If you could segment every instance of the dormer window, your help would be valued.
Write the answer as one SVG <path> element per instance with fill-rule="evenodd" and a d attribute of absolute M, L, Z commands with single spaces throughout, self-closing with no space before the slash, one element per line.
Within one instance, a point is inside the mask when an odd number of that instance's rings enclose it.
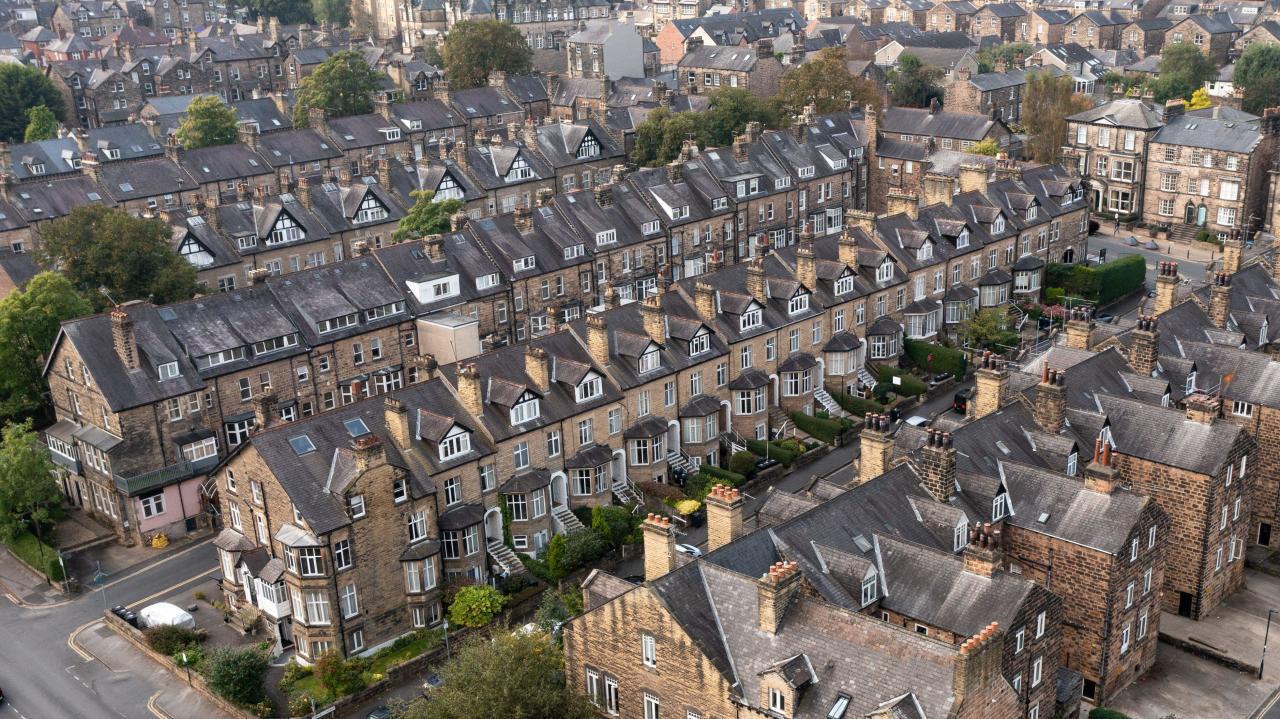
<path fill-rule="evenodd" d="M 1067 458 L 1066 474 L 1069 476 L 1076 476 L 1078 468 L 1078 452 L 1073 451 Z"/>
<path fill-rule="evenodd" d="M 736 194 L 739 198 L 744 197 L 747 193 L 747 187 L 746 182 L 741 180 L 736 182 Z"/>
<path fill-rule="evenodd" d="M 1026 216 L 1027 220 L 1031 221 L 1036 219 L 1038 211 L 1037 205 L 1032 204 L 1027 210 Z"/>
<path fill-rule="evenodd" d="M 464 191 L 451 173 L 445 172 L 442 176 L 432 199 L 433 202 L 442 202 L 448 199 L 464 200 Z"/>
<path fill-rule="evenodd" d="M 470 452 L 471 448 L 470 436 L 467 431 L 456 425 L 439 445 L 439 457 L 441 461 L 448 461 Z"/>
<path fill-rule="evenodd" d="M 328 319 L 322 320 L 317 323 L 317 329 L 318 333 L 323 334 L 333 332 L 347 327 L 354 326 L 357 322 L 357 313 L 350 314 Z"/>
<path fill-rule="evenodd" d="M 863 606 L 869 605 L 877 599 L 878 595 L 878 584 L 876 572 L 874 568 L 869 568 L 861 584 L 861 602 Z"/>
<path fill-rule="evenodd" d="M 756 194 L 759 190 L 759 178 L 752 178 L 749 182 L 749 190 L 751 194 Z"/>
<path fill-rule="evenodd" d="M 931 242 L 925 242 L 916 250 L 916 260 L 923 261 L 931 259 L 933 255 L 933 247 Z"/>
<path fill-rule="evenodd" d="M 596 239 L 597 245 L 611 244 L 616 242 L 616 229 L 610 229 L 596 233 Z"/>
<path fill-rule="evenodd" d="M 815 168 L 812 166 L 808 166 L 804 167 L 800 167 L 798 170 L 798 176 L 802 179 L 806 179 L 814 177 L 815 172 Z"/>
<path fill-rule="evenodd" d="M 968 544 L 968 521 L 967 517 L 963 517 L 955 527 L 953 531 L 953 551 L 960 551 Z"/>
<path fill-rule="evenodd" d="M 670 214 L 673 220 L 685 219 L 689 217 L 689 205 L 684 205 L 671 208 Z"/>
<path fill-rule="evenodd" d="M 996 217 L 992 224 L 992 230 L 993 234 L 999 234 L 1005 232 L 1005 221 L 1002 215 Z"/>
<path fill-rule="evenodd" d="M 298 342 L 298 337 L 296 333 L 265 340 L 254 343 L 253 350 L 255 356 L 259 356 L 271 353 L 277 351 L 297 346 Z"/>
<path fill-rule="evenodd" d="M 119 160 L 121 156 L 121 151 L 117 148 L 107 148 L 104 152 L 106 159 L 111 160 Z"/>
<path fill-rule="evenodd" d="M 718 197 L 713 200 L 713 211 L 722 211 L 727 209 L 728 205 L 728 197 Z"/>
<path fill-rule="evenodd" d="M 638 366 L 638 372 L 642 374 L 656 370 L 661 367 L 661 361 L 659 352 L 655 347 L 651 347 L 643 353 L 639 359 Z"/>
<path fill-rule="evenodd" d="M 740 330 L 745 331 L 756 328 L 761 326 L 763 322 L 762 311 L 760 308 L 752 308 L 743 313 L 740 318 Z"/>
<path fill-rule="evenodd" d="M 46 167 L 44 163 L 40 162 L 31 163 L 28 167 L 31 173 L 35 175 L 40 175 L 45 173 Z"/>
<path fill-rule="evenodd" d="M 775 178 L 775 189 L 784 189 L 790 187 L 790 178 L 787 176 Z"/>
<path fill-rule="evenodd" d="M 485 290 L 494 287 L 498 285 L 498 275 L 494 273 L 478 276 L 475 281 L 477 290 Z"/>
<path fill-rule="evenodd" d="M 585 249 L 583 244 L 576 244 L 563 249 L 564 260 L 570 260 L 582 257 L 585 253 Z"/>
<path fill-rule="evenodd" d="M 357 224 L 380 221 L 387 219 L 388 213 L 385 207 L 374 197 L 372 193 L 367 193 L 363 199 L 357 212 L 354 222 Z"/>
<path fill-rule="evenodd" d="M 506 175 L 504 179 L 508 182 L 526 180 L 534 177 L 533 170 L 523 156 L 517 156 Z"/>
<path fill-rule="evenodd" d="M 962 229 L 956 239 L 956 247 L 960 249 L 968 247 L 970 239 L 969 234 L 966 227 L 966 229 Z"/>
<path fill-rule="evenodd" d="M 878 266 L 876 273 L 877 282 L 886 282 L 892 280 L 894 275 L 894 270 L 892 262 L 887 259 Z"/>
<path fill-rule="evenodd" d="M 510 419 L 512 425 L 517 425 L 537 419 L 540 415 L 540 400 L 535 396 L 530 393 L 526 393 L 510 410 Z"/>
<path fill-rule="evenodd" d="M 535 267 L 535 256 L 528 256 L 526 257 L 519 258 L 513 261 L 513 270 L 518 273 L 524 271 L 533 270 Z"/>
<path fill-rule="evenodd" d="M 1196 371 L 1192 370 L 1187 374 L 1184 390 L 1184 394 L 1190 395 L 1196 391 Z"/>
<path fill-rule="evenodd" d="M 1010 514 L 1010 509 L 1008 496 L 1007 492 L 1002 492 L 995 497 L 992 502 L 992 522 L 998 521 Z"/>
<path fill-rule="evenodd" d="M 386 317 L 402 313 L 405 311 L 405 301 L 397 301 L 391 303 L 373 308 L 365 312 L 365 317 L 366 321 L 372 321 Z"/>
<path fill-rule="evenodd" d="M 305 239 L 305 233 L 301 227 L 287 214 L 281 213 L 266 243 L 268 245 L 276 245 Z"/>
<path fill-rule="evenodd" d="M 661 231 L 660 221 L 656 220 L 645 222 L 642 228 L 642 232 L 646 235 L 656 234 Z"/>
<path fill-rule="evenodd" d="M 838 278 L 835 283 L 835 295 L 843 295 L 851 293 L 854 291 L 854 278 L 852 274 L 848 274 Z"/>
<path fill-rule="evenodd" d="M 810 305 L 808 292 L 801 292 L 792 297 L 789 302 L 788 310 L 789 314 L 794 315 L 808 310 Z"/>
<path fill-rule="evenodd" d="M 380 131 L 384 136 L 385 140 L 390 141 L 400 140 L 401 136 L 401 132 L 399 128 L 395 127 L 388 127 L 386 128 L 381 128 Z"/>
<path fill-rule="evenodd" d="M 173 362 L 168 362 L 157 366 L 157 374 L 160 381 L 169 380 L 180 376 L 177 361 Z"/>
<path fill-rule="evenodd" d="M 577 159 L 585 159 L 599 156 L 601 152 L 601 148 L 597 139 L 592 134 L 587 133 L 578 148 L 576 155 Z"/>
<path fill-rule="evenodd" d="M 577 402 L 583 402 L 598 398 L 603 395 L 603 382 L 601 376 L 594 374 L 590 374 L 579 383 L 575 388 L 575 396 Z"/>
<path fill-rule="evenodd" d="M 690 356 L 696 356 L 709 351 L 710 347 L 709 334 L 704 332 L 691 339 L 689 343 L 689 352 Z"/>

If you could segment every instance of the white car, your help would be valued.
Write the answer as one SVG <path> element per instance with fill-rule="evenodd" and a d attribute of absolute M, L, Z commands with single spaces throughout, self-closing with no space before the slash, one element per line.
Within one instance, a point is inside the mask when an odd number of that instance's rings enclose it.
<path fill-rule="evenodd" d="M 917 415 L 908 418 L 904 421 L 906 424 L 917 427 L 927 427 L 931 422 L 929 418 Z"/>
<path fill-rule="evenodd" d="M 677 552 L 688 555 L 692 557 L 701 557 L 703 553 L 698 547 L 688 544 L 676 544 L 675 549 Z"/>
<path fill-rule="evenodd" d="M 196 629 L 196 623 L 192 615 L 174 604 L 166 602 L 161 602 L 144 607 L 138 614 L 140 622 L 146 628 L 165 626 L 176 626 L 191 629 Z"/>

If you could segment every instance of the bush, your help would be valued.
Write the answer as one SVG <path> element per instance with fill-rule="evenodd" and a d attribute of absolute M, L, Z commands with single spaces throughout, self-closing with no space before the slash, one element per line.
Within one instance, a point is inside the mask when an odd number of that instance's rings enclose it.
<path fill-rule="evenodd" d="M 701 507 L 702 502 L 698 499 L 679 499 L 668 504 L 676 514 L 686 517 L 698 511 Z"/>
<path fill-rule="evenodd" d="M 845 428 L 843 424 L 837 420 L 827 419 L 806 415 L 801 412 L 792 413 L 792 419 L 797 427 L 808 434 L 827 443 L 833 443 L 835 439 Z"/>
<path fill-rule="evenodd" d="M 719 483 L 730 485 L 736 487 L 741 486 L 746 480 L 745 473 L 736 471 L 722 469 L 708 464 L 701 465 L 700 471 L 708 475 L 715 480 L 712 484 Z M 755 458 L 750 452 L 743 451 L 734 455 L 735 457 L 739 454 L 746 455 L 746 458 L 750 460 L 752 469 L 754 468 Z"/>
<path fill-rule="evenodd" d="M 546 555 L 547 566 L 551 573 L 557 580 L 599 558 L 608 550 L 607 542 L 594 532 L 588 531 L 581 531 L 566 535 L 557 535 L 549 542 Z"/>
<path fill-rule="evenodd" d="M 879 381 L 875 391 L 877 397 L 882 396 L 881 385 L 887 386 L 888 390 L 902 396 L 917 396 L 923 394 L 927 391 L 927 386 L 923 381 L 909 374 L 905 371 L 886 365 L 874 365 L 872 371 Z M 895 385 L 892 381 L 892 377 L 900 377 L 902 383 Z"/>
<path fill-rule="evenodd" d="M 300 680 L 313 675 L 313 668 L 309 666 L 305 666 L 297 662 L 296 657 L 291 659 L 285 667 L 282 679 L 280 683 L 280 687 L 283 691 L 290 692 L 293 685 Z"/>
<path fill-rule="evenodd" d="M 59 581 L 64 578 L 56 549 L 46 543 L 41 543 L 34 534 L 26 531 L 18 531 L 10 538 L 4 539 L 4 544 L 19 558 L 38 571 L 42 568 L 44 573 L 50 580 Z"/>
<path fill-rule="evenodd" d="M 488 625 L 502 609 L 506 600 L 497 590 L 484 584 L 465 587 L 459 591 L 454 601 L 449 608 L 449 618 L 452 623 L 465 627 L 482 627 Z M 578 532 L 590 536 L 595 536 L 585 532 Z"/>
<path fill-rule="evenodd" d="M 913 365 L 933 373 L 948 373 L 958 378 L 962 378 L 967 368 L 967 357 L 963 352 L 939 344 L 923 341 L 907 339 L 905 343 L 905 353 Z M 931 354 L 933 359 L 929 360 Z"/>
<path fill-rule="evenodd" d="M 319 684 L 336 697 L 352 694 L 368 685 L 363 675 L 367 662 L 359 658 L 344 659 L 336 651 L 330 650 L 317 659 L 314 672 Z"/>
<path fill-rule="evenodd" d="M 792 464 L 800 453 L 788 448 L 780 442 L 772 441 L 767 444 L 761 440 L 747 439 L 746 442 L 749 450 L 760 457 L 768 457 L 788 466 Z"/>
<path fill-rule="evenodd" d="M 1088 719 L 1131 719 L 1127 714 L 1111 709 L 1098 707 L 1091 710 L 1088 715 Z"/>
<path fill-rule="evenodd" d="M 733 473 L 744 478 L 754 472 L 756 459 L 755 455 L 745 450 L 733 453 L 729 459 L 729 470 Z M 705 464 L 703 468 L 704 472 L 710 468 Z"/>
<path fill-rule="evenodd" d="M 549 584 L 553 584 L 559 579 L 553 575 L 545 562 L 541 560 L 524 553 L 519 553 L 518 556 L 526 570 L 545 583 Z"/>
<path fill-rule="evenodd" d="M 267 655 L 254 648 L 217 647 L 209 655 L 205 665 L 205 674 L 209 687 L 225 699 L 241 706 L 253 705 L 265 699 L 265 680 L 269 665 Z"/>
<path fill-rule="evenodd" d="M 1066 295 L 1079 297 L 1099 305 L 1105 305 L 1128 294 L 1141 287 L 1145 281 L 1146 271 L 1145 259 L 1140 255 L 1131 255 L 1094 267 L 1079 264 L 1065 265 L 1051 262 L 1046 272 L 1046 286 L 1061 287 Z"/>
<path fill-rule="evenodd" d="M 868 413 L 882 413 L 884 409 L 883 405 L 873 400 L 865 399 L 841 392 L 836 392 L 831 395 L 839 405 L 848 413 L 855 416 L 861 417 Z"/>
<path fill-rule="evenodd" d="M 617 547 L 628 542 L 635 532 L 636 528 L 639 524 L 639 519 L 624 507 L 610 506 L 599 506 L 592 508 L 589 525 L 592 531 L 612 547 Z"/>
<path fill-rule="evenodd" d="M 651 497 L 664 501 L 670 499 L 675 499 L 682 496 L 680 489 L 674 486 L 650 480 L 647 480 L 636 483 L 637 488 L 647 497 Z"/>
<path fill-rule="evenodd" d="M 1062 303 L 1065 295 L 1065 290 L 1059 287 L 1047 287 L 1044 291 L 1044 305 L 1058 305 Z"/>
<path fill-rule="evenodd" d="M 144 630 L 143 634 L 150 648 L 161 654 L 172 655 L 191 644 L 198 644 L 206 639 L 204 632 L 175 626 L 159 626 L 150 628 Z"/>

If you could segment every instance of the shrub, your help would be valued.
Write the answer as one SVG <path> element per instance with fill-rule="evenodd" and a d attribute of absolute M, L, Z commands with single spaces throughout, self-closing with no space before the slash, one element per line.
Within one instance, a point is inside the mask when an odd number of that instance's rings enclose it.
<path fill-rule="evenodd" d="M 630 539 L 639 523 L 639 519 L 624 507 L 610 506 L 598 506 L 591 509 L 591 517 L 589 525 L 593 531 L 612 547 L 620 546 Z"/>
<path fill-rule="evenodd" d="M 265 698 L 265 680 L 269 665 L 267 655 L 252 648 L 217 647 L 209 655 L 205 665 L 205 675 L 210 688 L 224 698 L 236 704 L 247 706 L 260 702 Z"/>
<path fill-rule="evenodd" d="M 868 413 L 879 413 L 883 412 L 884 408 L 881 404 L 872 400 L 861 398 L 841 392 L 832 393 L 832 396 L 841 407 L 844 410 L 852 415 L 861 417 Z"/>
<path fill-rule="evenodd" d="M 683 499 L 672 502 L 669 506 L 678 514 L 685 517 L 697 511 L 701 506 L 701 501 L 697 499 Z"/>
<path fill-rule="evenodd" d="M 171 659 L 176 666 L 194 669 L 198 669 L 203 663 L 205 659 L 205 653 L 199 644 L 192 643 L 181 648 L 170 655 Z"/>
<path fill-rule="evenodd" d="M 1065 265 L 1051 262 L 1046 271 L 1046 286 L 1061 287 L 1066 295 L 1079 297 L 1099 305 L 1104 305 L 1126 295 L 1142 286 L 1145 280 L 1146 270 L 1145 259 L 1140 255 L 1129 255 L 1095 267 L 1078 264 Z"/>
<path fill-rule="evenodd" d="M 749 451 L 745 450 L 733 453 L 729 460 L 729 470 L 744 478 L 748 475 L 752 474 L 755 470 L 756 457 Z M 705 471 L 711 468 L 704 464 L 703 469 Z"/>
<path fill-rule="evenodd" d="M 1111 709 L 1098 707 L 1091 710 L 1088 715 L 1088 719 L 1130 719 L 1129 716 L 1121 712 Z"/>
<path fill-rule="evenodd" d="M 606 542 L 596 533 L 588 531 L 580 531 L 565 535 L 556 535 L 548 545 L 546 557 L 547 565 L 553 576 L 559 579 L 597 559 L 609 550 Z"/>
<path fill-rule="evenodd" d="M 282 690 L 289 691 L 292 686 L 298 681 L 306 677 L 312 676 L 313 668 L 309 666 L 305 666 L 297 662 L 296 658 L 292 658 L 285 667 L 280 685 Z"/>
<path fill-rule="evenodd" d="M 700 471 L 686 477 L 682 488 L 685 497 L 699 501 L 705 498 L 717 480 L 709 474 Z"/>
<path fill-rule="evenodd" d="M 1044 305 L 1057 305 L 1061 304 L 1065 295 L 1065 290 L 1059 287 L 1047 287 L 1044 291 Z"/>
<path fill-rule="evenodd" d="M 351 694 L 364 688 L 367 683 L 364 677 L 367 662 L 359 658 L 344 659 L 335 651 L 330 650 L 317 659 L 314 673 L 318 682 L 335 697 Z"/>
<path fill-rule="evenodd" d="M 700 471 L 710 476 L 716 481 L 711 484 L 720 483 L 735 486 L 740 486 L 746 481 L 745 473 L 729 470 L 722 469 L 708 464 L 701 465 Z M 740 454 L 746 455 L 751 462 L 751 468 L 754 468 L 755 457 L 749 452 L 741 452 Z"/>
<path fill-rule="evenodd" d="M 552 584 L 558 580 L 552 573 L 546 563 L 541 560 L 524 553 L 517 554 L 526 570 L 545 583 Z"/>
<path fill-rule="evenodd" d="M 144 630 L 144 636 L 150 648 L 161 654 L 171 655 L 176 653 L 186 646 L 203 642 L 206 636 L 203 632 L 175 626 L 158 626 Z"/>
<path fill-rule="evenodd" d="M 876 395 L 881 396 L 880 385 L 887 385 L 889 391 L 902 396 L 917 396 L 923 394 L 927 391 L 927 386 L 923 381 L 909 374 L 903 370 L 886 365 L 875 365 L 872 370 L 879 382 L 876 388 Z M 892 377 L 901 377 L 900 384 L 893 384 Z"/>
<path fill-rule="evenodd" d="M 457 625 L 467 627 L 482 627 L 488 625 L 502 609 L 506 600 L 497 590 L 485 585 L 475 585 L 462 588 L 449 609 L 449 620 Z M 594 536 L 589 533 L 579 532 L 590 536 Z"/>
<path fill-rule="evenodd" d="M 795 460 L 799 453 L 790 449 L 778 442 L 774 441 L 767 444 L 763 441 L 751 439 L 746 439 L 748 449 L 760 457 L 767 457 L 776 460 L 784 465 L 791 465 Z"/>
<path fill-rule="evenodd" d="M 967 368 L 967 358 L 965 354 L 958 350 L 935 343 L 908 339 L 905 342 L 905 351 L 912 364 L 933 373 L 946 372 L 958 378 L 963 376 Z"/>
<path fill-rule="evenodd" d="M 793 413 L 792 418 L 798 428 L 810 435 L 827 443 L 833 443 L 836 437 L 845 428 L 843 424 L 837 420 L 805 415 L 801 412 Z"/>
<path fill-rule="evenodd" d="M 678 498 L 682 496 L 680 489 L 674 486 L 650 480 L 647 480 L 636 483 L 637 488 L 646 496 L 665 501 L 665 500 Z"/>
<path fill-rule="evenodd" d="M 307 694 L 303 693 L 292 696 L 289 700 L 288 710 L 291 717 L 304 717 L 312 715 L 311 706 L 312 698 Z"/>

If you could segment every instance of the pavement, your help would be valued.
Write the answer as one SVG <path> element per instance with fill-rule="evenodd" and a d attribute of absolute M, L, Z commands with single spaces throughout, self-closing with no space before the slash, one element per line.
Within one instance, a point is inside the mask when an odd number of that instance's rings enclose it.
<path fill-rule="evenodd" d="M 1243 719 L 1254 716 L 1259 707 L 1271 699 L 1273 686 L 1266 682 L 1261 682 L 1246 674 L 1162 643 L 1158 648 L 1155 664 L 1107 706 L 1136 719 L 1160 719 L 1173 716 L 1183 719 Z"/>

